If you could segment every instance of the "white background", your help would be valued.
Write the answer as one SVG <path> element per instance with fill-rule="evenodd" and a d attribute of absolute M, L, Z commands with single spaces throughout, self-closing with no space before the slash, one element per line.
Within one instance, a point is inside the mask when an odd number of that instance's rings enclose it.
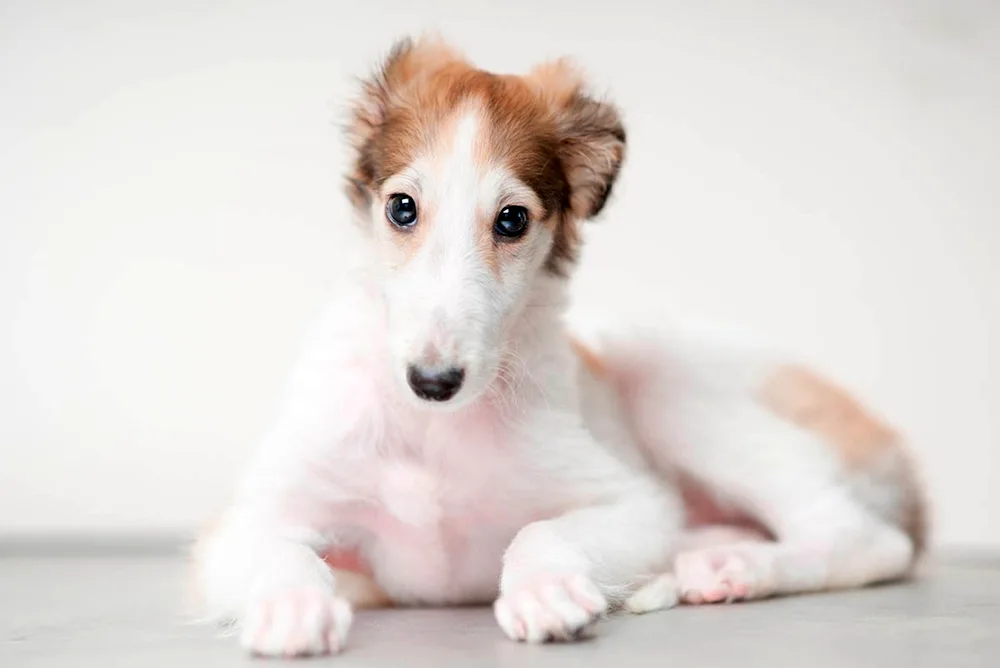
<path fill-rule="evenodd" d="M 699 318 L 744 326 L 811 360 L 879 408 L 910 436 L 933 493 L 937 540 L 948 545 L 1000 545 L 1000 352 L 1000 4 L 974 1 L 708 2 L 311 2 L 5 2 L 0 3 L 0 532 L 107 531 L 188 531 L 223 504 L 238 472 L 272 412 L 298 339 L 337 270 L 346 218 L 339 177 L 344 154 L 337 125 L 353 83 L 399 35 L 435 26 L 486 68 L 520 72 L 543 57 L 575 54 L 625 110 L 632 152 L 620 188 L 602 221 L 594 224 L 576 288 L 588 313 L 614 306 L 650 319 Z"/>

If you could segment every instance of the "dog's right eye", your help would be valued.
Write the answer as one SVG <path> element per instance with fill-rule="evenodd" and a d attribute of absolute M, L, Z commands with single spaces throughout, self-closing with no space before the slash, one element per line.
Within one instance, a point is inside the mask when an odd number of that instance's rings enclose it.
<path fill-rule="evenodd" d="M 386 208 L 386 216 L 392 224 L 400 228 L 408 228 L 413 226 L 417 220 L 417 209 L 415 200 L 410 196 L 405 194 L 398 193 L 390 196 Z"/>

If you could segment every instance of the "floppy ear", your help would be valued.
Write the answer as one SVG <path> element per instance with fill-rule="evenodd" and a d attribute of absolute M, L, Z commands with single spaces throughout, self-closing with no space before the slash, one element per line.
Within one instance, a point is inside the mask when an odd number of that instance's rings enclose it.
<path fill-rule="evenodd" d="M 618 111 L 612 104 L 596 100 L 578 91 L 561 114 L 559 152 L 560 158 L 570 190 L 570 209 L 577 219 L 586 219 L 596 216 L 606 204 L 618 177 L 625 154 L 626 136 Z"/>
<path fill-rule="evenodd" d="M 386 122 L 393 106 L 416 79 L 430 75 L 449 63 L 454 62 L 458 57 L 437 35 L 426 35 L 415 41 L 407 37 L 397 41 L 381 64 L 370 77 L 360 82 L 360 92 L 351 109 L 347 129 L 347 134 L 353 154 L 353 163 L 347 178 L 347 194 L 356 207 L 365 208 L 369 205 L 370 189 L 375 177 L 374 141 Z"/>
<path fill-rule="evenodd" d="M 557 152 L 568 184 L 570 212 L 578 220 L 590 218 L 598 214 L 606 203 L 616 181 L 625 155 L 626 136 L 619 112 L 614 105 L 597 99 L 587 94 L 581 74 L 570 61 L 564 59 L 538 66 L 527 77 L 548 107 L 554 121 L 557 138 Z"/>
<path fill-rule="evenodd" d="M 556 221 L 553 245 L 546 266 L 553 273 L 564 276 L 567 266 L 575 261 L 580 243 L 580 221 L 595 217 L 606 204 L 616 181 L 624 158 L 626 137 L 618 110 L 611 104 L 594 98 L 586 93 L 582 76 L 570 61 L 563 59 L 542 65 L 531 71 L 526 79 L 546 106 L 554 129 L 556 154 L 566 183 L 565 209 Z"/>
<path fill-rule="evenodd" d="M 385 122 L 393 91 L 405 82 L 408 76 L 406 64 L 414 49 L 413 41 L 407 38 L 396 42 L 383 62 L 369 78 L 360 82 L 360 93 L 350 110 L 350 115 L 346 130 L 352 153 L 352 165 L 346 177 L 346 189 L 348 196 L 355 207 L 364 208 L 370 204 L 370 186 L 374 178 L 374 163 L 372 153 L 373 138 Z"/>

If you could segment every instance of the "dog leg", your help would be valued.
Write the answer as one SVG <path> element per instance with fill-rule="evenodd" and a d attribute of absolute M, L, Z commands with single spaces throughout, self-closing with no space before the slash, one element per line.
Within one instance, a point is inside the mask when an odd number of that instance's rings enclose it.
<path fill-rule="evenodd" d="M 349 602 L 338 595 L 333 572 L 317 553 L 318 537 L 304 532 L 299 535 L 243 517 L 226 519 L 198 548 L 198 574 L 203 597 L 212 616 L 236 623 L 242 647 L 255 654 L 265 656 L 300 656 L 336 653 L 342 649 L 352 620 L 352 611 Z"/>
<path fill-rule="evenodd" d="M 786 528 L 777 542 L 744 542 L 703 548 L 680 553 L 674 561 L 682 601 L 693 604 L 755 599 L 771 596 L 851 588 L 902 578 L 909 572 L 914 558 L 914 545 L 903 531 L 875 517 L 858 504 L 844 496 L 834 501 L 828 500 L 812 513 L 798 515 L 798 528 Z"/>
<path fill-rule="evenodd" d="M 682 514 L 679 500 L 659 484 L 636 473 L 622 475 L 615 496 L 606 496 L 601 503 L 577 509 L 555 518 L 530 524 L 519 532 L 505 554 L 501 582 L 501 595 L 495 604 L 495 614 L 502 629 L 512 639 L 531 642 L 574 639 L 603 615 L 612 603 L 623 603 L 637 583 L 650 582 L 650 576 L 663 572 L 680 528 Z M 613 472 L 615 466 L 605 461 L 594 461 L 597 466 Z M 654 598 L 665 604 L 661 591 Z"/>

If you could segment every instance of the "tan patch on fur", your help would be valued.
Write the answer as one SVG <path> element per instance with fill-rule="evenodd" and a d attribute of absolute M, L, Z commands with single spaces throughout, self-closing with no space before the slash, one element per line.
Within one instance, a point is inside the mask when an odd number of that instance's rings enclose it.
<path fill-rule="evenodd" d="M 786 366 L 778 369 L 764 385 L 760 394 L 761 401 L 776 413 L 801 427 L 817 434 L 837 449 L 847 467 L 856 471 L 861 471 L 871 466 L 881 454 L 893 457 L 899 464 L 888 484 L 899 487 L 902 497 L 898 518 L 899 526 L 913 541 L 915 556 L 919 556 L 927 547 L 929 519 L 922 485 L 911 459 L 903 450 L 900 437 L 895 431 L 869 412 L 843 389 L 807 369 L 796 366 Z"/>
<path fill-rule="evenodd" d="M 378 608 L 391 607 L 394 601 L 375 583 L 370 568 L 355 552 L 345 552 L 331 551 L 323 554 L 323 560 L 334 572 L 337 594 L 348 600 L 356 608 Z"/>
<path fill-rule="evenodd" d="M 803 428 L 816 433 L 838 449 L 848 467 L 862 467 L 872 455 L 896 444 L 899 438 L 894 431 L 870 413 L 844 390 L 807 369 L 795 366 L 786 366 L 781 368 L 766 382 L 761 391 L 761 401 L 778 414 Z"/>
<path fill-rule="evenodd" d="M 596 352 L 578 339 L 570 336 L 569 343 L 574 353 L 580 360 L 586 369 L 593 375 L 597 377 L 606 377 L 610 371 L 604 359 L 599 356 Z"/>
<path fill-rule="evenodd" d="M 920 556 L 927 548 L 930 530 L 930 519 L 922 482 L 911 459 L 906 455 L 900 482 L 904 493 L 901 527 L 913 541 L 915 558 Z"/>
<path fill-rule="evenodd" d="M 488 268 L 492 275 L 496 279 L 500 276 L 503 263 L 504 254 L 515 251 L 511 248 L 515 244 L 509 244 L 497 243 L 494 239 L 491 229 L 494 221 L 491 219 L 483 221 L 480 225 L 480 230 L 477 236 L 477 246 L 481 255 L 485 260 Z"/>
<path fill-rule="evenodd" d="M 350 571 L 344 571 L 333 568 L 336 581 L 336 593 L 350 602 L 354 609 L 369 609 L 393 607 L 395 605 L 391 598 L 377 585 L 371 577 Z"/>
<path fill-rule="evenodd" d="M 583 87 L 585 82 L 582 74 L 571 60 L 562 58 L 536 66 L 530 72 L 525 79 L 548 104 L 555 106 L 565 106 Z"/>
<path fill-rule="evenodd" d="M 425 200 L 417 200 L 417 223 L 411 227 L 403 229 L 397 227 L 388 221 L 385 207 L 379 212 L 387 220 L 382 221 L 389 228 L 388 232 L 394 245 L 399 252 L 393 259 L 393 265 L 397 268 L 404 265 L 416 255 L 430 236 L 432 225 L 428 224 L 434 218 L 436 211 L 434 202 Z M 392 195 L 397 193 L 395 189 L 391 189 L 385 193 L 386 201 Z M 401 192 L 397 194 L 405 194 L 411 196 L 415 194 L 408 192 Z"/>

